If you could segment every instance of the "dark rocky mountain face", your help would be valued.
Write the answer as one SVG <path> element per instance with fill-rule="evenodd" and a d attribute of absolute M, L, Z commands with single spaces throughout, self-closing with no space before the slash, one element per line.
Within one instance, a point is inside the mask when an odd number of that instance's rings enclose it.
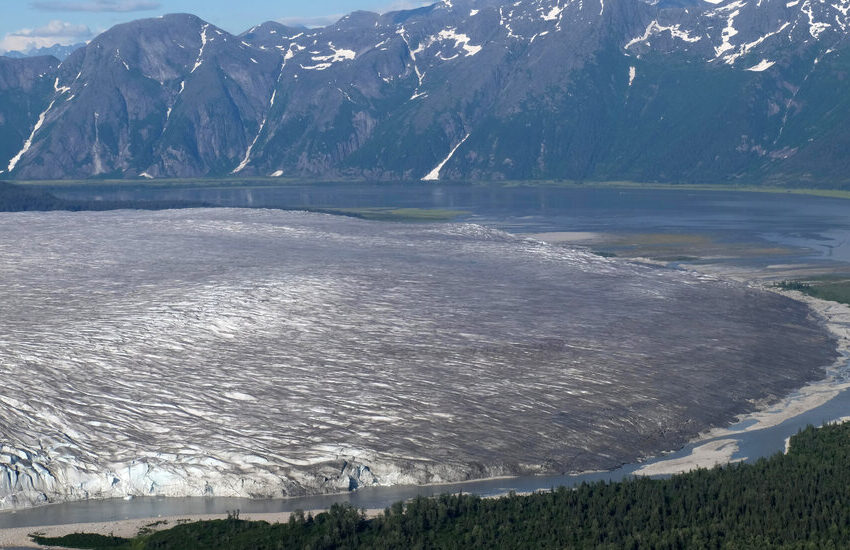
<path fill-rule="evenodd" d="M 850 0 L 823 3 L 810 0 L 661 1 L 654 5 L 638 0 L 531 0 L 508 4 L 492 0 L 452 0 L 415 10 L 378 14 L 356 11 L 327 28 L 304 30 L 266 22 L 237 37 L 186 14 L 117 25 L 59 64 L 49 58 L 0 61 L 0 109 L 2 169 L 17 178 L 174 177 L 239 174 L 400 179 L 627 179 L 645 181 L 764 181 L 776 183 L 850 183 L 846 150 L 850 140 L 847 26 L 850 22 Z"/>
<path fill-rule="evenodd" d="M 32 131 L 32 127 L 37 124 L 41 114 L 50 102 L 54 91 L 55 74 L 59 63 L 54 57 L 39 57 L 23 59 L 0 57 L 0 159 L 0 163 L 14 157 L 22 148 Z M 0 164 L 0 170 L 6 167 Z"/>

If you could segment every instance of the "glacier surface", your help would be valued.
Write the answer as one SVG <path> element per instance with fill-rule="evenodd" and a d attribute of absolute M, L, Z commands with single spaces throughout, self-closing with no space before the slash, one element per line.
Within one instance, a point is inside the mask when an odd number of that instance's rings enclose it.
<path fill-rule="evenodd" d="M 361 486 L 450 481 L 497 475 L 606 468 L 680 445 L 701 431 L 818 376 L 833 357 L 830 339 L 802 305 L 785 298 L 704 276 L 610 260 L 470 224 L 414 225 L 369 222 L 319 214 L 265 210 L 205 209 L 159 212 L 25 213 L 0 215 L 0 408 L 0 508 L 52 501 L 134 495 L 267 497 L 350 490 Z"/>

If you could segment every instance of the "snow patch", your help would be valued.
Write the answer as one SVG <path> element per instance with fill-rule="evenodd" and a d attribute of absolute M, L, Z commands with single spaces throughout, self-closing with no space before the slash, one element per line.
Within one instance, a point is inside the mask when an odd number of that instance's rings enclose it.
<path fill-rule="evenodd" d="M 828 23 L 818 22 L 815 21 L 812 7 L 810 0 L 806 0 L 800 10 L 807 14 L 809 21 L 809 33 L 814 39 L 818 39 L 820 35 L 828 28 L 832 26 Z"/>
<path fill-rule="evenodd" d="M 333 43 L 329 43 L 329 47 L 333 52 L 332 54 L 325 56 L 318 56 L 311 58 L 315 61 L 328 61 L 332 63 L 347 60 L 354 60 L 357 54 L 352 50 L 341 48 L 338 49 L 334 47 Z"/>
<path fill-rule="evenodd" d="M 790 23 L 786 22 L 778 29 L 761 37 L 756 40 L 746 44 L 739 46 L 737 52 L 724 57 L 724 62 L 731 65 L 741 57 L 746 55 L 755 48 L 761 44 L 767 39 L 778 34 L 788 27 Z"/>
<path fill-rule="evenodd" d="M 252 142 L 247 149 L 245 155 L 240 163 L 230 174 L 236 174 L 242 171 L 247 165 L 250 162 L 251 154 L 259 138 L 262 133 L 267 122 L 267 117 L 264 117 Z M 276 94 L 276 90 L 273 91 L 269 104 L 269 110 L 274 105 Z M 285 60 L 281 70 L 281 75 L 285 64 Z"/>
<path fill-rule="evenodd" d="M 71 89 L 70 87 L 66 86 L 60 86 L 59 83 L 59 78 L 57 77 L 54 82 L 54 91 L 59 94 L 63 94 L 70 91 Z M 79 74 L 78 77 L 79 79 Z"/>
<path fill-rule="evenodd" d="M 402 38 L 402 39 L 407 47 L 413 66 L 413 67 L 418 79 L 417 92 L 419 87 L 421 87 L 423 81 L 424 75 L 418 68 L 415 55 L 417 51 L 421 51 L 419 49 L 415 50 L 411 48 L 406 33 L 404 26 L 403 26 L 395 32 Z"/>
<path fill-rule="evenodd" d="M 533 43 L 536 39 L 536 38 L 545 36 L 550 33 L 548 32 L 550 31 L 543 31 L 543 32 L 533 35 L 529 41 L 529 44 L 533 44 Z"/>
<path fill-rule="evenodd" d="M 301 65 L 302 69 L 309 70 L 325 70 L 335 63 L 347 60 L 354 60 L 357 54 L 352 50 L 341 48 L 338 49 L 334 47 L 333 43 L 329 43 L 329 47 L 333 53 L 322 56 L 315 55 L 310 59 L 317 64 L 310 66 Z"/>
<path fill-rule="evenodd" d="M 315 70 L 320 71 L 325 70 L 331 67 L 333 63 L 318 63 L 320 64 L 306 66 L 300 63 L 300 67 L 305 70 Z"/>
<path fill-rule="evenodd" d="M 148 179 L 153 179 L 155 178 L 146 171 L 144 171 L 139 174 L 139 177 L 142 177 Z"/>
<path fill-rule="evenodd" d="M 281 177 L 284 173 L 284 171 L 282 170 L 277 170 L 271 174 L 271 177 Z"/>
<path fill-rule="evenodd" d="M 630 66 L 629 69 L 629 81 L 628 86 L 631 87 L 636 76 L 636 69 L 634 66 Z"/>
<path fill-rule="evenodd" d="M 202 43 L 195 64 L 189 73 L 194 73 L 202 64 L 202 58 L 206 45 L 208 41 L 207 36 L 207 30 L 210 24 L 206 24 L 202 27 L 201 38 Z"/>
<path fill-rule="evenodd" d="M 643 35 L 635 38 L 628 42 L 623 49 L 628 49 L 635 44 L 644 42 L 648 42 L 649 38 L 654 35 L 666 32 L 670 32 L 672 38 L 677 38 L 686 42 L 692 43 L 700 41 L 702 38 L 701 36 L 693 37 L 686 31 L 682 31 L 679 24 L 668 26 L 661 26 L 656 19 L 647 26 Z"/>
<path fill-rule="evenodd" d="M 734 49 L 734 47 L 731 42 L 731 38 L 738 34 L 738 30 L 734 26 L 734 19 L 740 14 L 740 10 L 737 9 L 730 13 L 727 19 L 726 27 L 722 30 L 721 35 L 722 42 L 720 46 L 714 48 L 716 57 L 720 57 L 724 52 Z M 722 8 L 721 9 L 727 8 L 729 6 Z"/>
<path fill-rule="evenodd" d="M 469 45 L 470 38 L 467 34 L 457 33 L 455 28 L 450 28 L 441 30 L 438 36 L 440 40 L 455 40 L 455 48 L 462 47 L 466 52 L 465 56 L 472 56 L 481 51 L 482 46 L 478 45 Z"/>
<path fill-rule="evenodd" d="M 748 70 L 746 71 L 761 72 L 773 66 L 776 63 L 773 61 L 769 61 L 763 58 L 758 64 L 745 70 Z"/>
<path fill-rule="evenodd" d="M 11 173 L 24 155 L 31 148 L 34 137 L 38 131 L 43 125 L 47 115 L 55 104 L 57 97 L 54 97 L 46 109 L 39 116 L 29 136 L 25 142 L 22 148 L 15 156 L 10 159 L 7 169 L 7 171 Z M 59 85 L 59 78 L 57 77 L 54 82 L 54 87 L 55 93 L 61 95 L 70 91 L 70 87 Z"/>
<path fill-rule="evenodd" d="M 441 30 L 437 35 L 430 36 L 421 42 L 415 50 L 410 50 L 412 57 L 415 63 L 415 54 L 420 53 L 438 41 L 454 40 L 454 49 L 461 48 L 464 50 L 466 57 L 473 56 L 482 50 L 482 45 L 470 45 L 471 38 L 465 34 L 457 32 L 456 28 L 452 27 Z M 458 56 L 444 57 L 441 54 L 440 58 L 446 61 L 456 58 Z M 407 44 L 406 36 L 402 35 L 403 38 Z M 419 75 L 418 68 L 416 73 Z"/>
<path fill-rule="evenodd" d="M 435 181 L 439 180 L 439 174 L 444 165 L 450 160 L 455 153 L 458 148 L 466 141 L 470 134 L 468 133 L 461 141 L 456 144 L 445 159 L 441 162 L 431 171 L 425 176 L 420 181 Z"/>
<path fill-rule="evenodd" d="M 120 49 L 116 49 L 116 57 L 123 65 L 128 72 L 130 69 L 129 65 L 127 63 L 122 57 L 120 53 Z"/>
<path fill-rule="evenodd" d="M 514 12 L 510 12 L 506 18 L 504 15 L 502 6 L 499 9 L 500 21 L 499 25 L 507 30 L 508 34 L 508 38 L 515 38 L 522 39 L 523 37 L 514 33 L 510 25 L 510 19 Z"/>
<path fill-rule="evenodd" d="M 473 9 L 469 11 L 469 16 L 472 17 L 478 14 L 479 12 L 479 10 L 477 9 Z"/>
<path fill-rule="evenodd" d="M 561 7 L 556 5 L 550 9 L 547 13 L 542 15 L 542 19 L 545 21 L 553 21 L 558 19 L 558 18 L 565 8 L 566 7 Z"/>

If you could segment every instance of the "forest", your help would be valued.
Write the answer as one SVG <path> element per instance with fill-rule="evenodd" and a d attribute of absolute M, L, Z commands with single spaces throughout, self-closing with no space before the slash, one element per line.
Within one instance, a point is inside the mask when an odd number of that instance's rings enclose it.
<path fill-rule="evenodd" d="M 363 512 L 344 505 L 334 505 L 330 510 L 314 515 L 296 511 L 287 523 L 271 524 L 240 519 L 238 511 L 228 514 L 228 519 L 180 524 L 160 531 L 143 530 L 134 540 L 79 533 L 60 538 L 33 537 L 37 543 L 79 548 L 148 549 L 398 549 L 541 548 L 658 549 L 845 548 L 850 544 L 850 423 L 806 428 L 793 437 L 789 452 L 747 463 L 698 470 L 664 479 L 635 478 L 619 482 L 601 482 L 525 495 L 512 494 L 495 499 L 463 494 L 450 494 L 395 503 L 376 518 L 367 518 Z"/>

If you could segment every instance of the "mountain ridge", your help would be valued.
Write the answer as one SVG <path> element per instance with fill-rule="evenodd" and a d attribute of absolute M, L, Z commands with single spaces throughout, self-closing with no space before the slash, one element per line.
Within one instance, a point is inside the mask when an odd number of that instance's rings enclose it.
<path fill-rule="evenodd" d="M 208 176 L 278 176 L 404 180 L 560 179 L 683 182 L 757 181 L 773 184 L 850 185 L 843 145 L 850 143 L 850 112 L 847 100 L 849 0 L 835 2 L 755 0 L 658 2 L 654 5 L 638 0 L 536 0 L 510 4 L 453 0 L 413 10 L 385 13 L 353 12 L 328 27 L 305 30 L 267 21 L 235 36 L 190 14 L 176 14 L 114 26 L 55 66 L 43 60 L 27 81 L 11 77 L 37 61 L 0 59 L 0 123 L 6 137 L 0 141 L 0 176 L 15 179 L 204 177 Z"/>

